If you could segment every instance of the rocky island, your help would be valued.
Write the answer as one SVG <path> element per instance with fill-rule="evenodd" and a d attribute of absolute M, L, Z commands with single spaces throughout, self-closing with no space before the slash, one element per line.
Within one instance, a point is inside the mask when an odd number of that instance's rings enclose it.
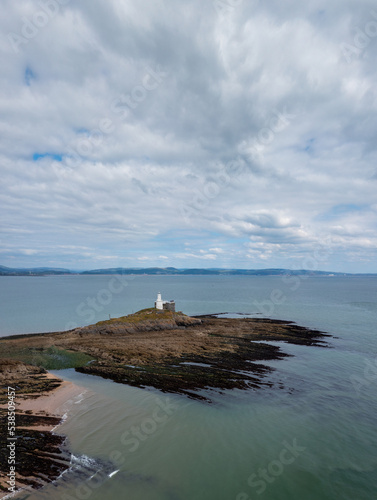
<path fill-rule="evenodd" d="M 288 356 L 278 346 L 269 344 L 268 341 L 282 341 L 294 344 L 327 347 L 326 334 L 299 326 L 289 321 L 257 318 L 231 318 L 209 315 L 198 317 L 190 317 L 180 312 L 151 308 L 126 316 L 69 331 L 6 337 L 0 339 L 1 421 L 2 451 L 0 457 L 1 464 L 6 464 L 6 413 L 7 387 L 13 387 L 16 391 L 18 401 L 30 401 L 44 394 L 52 394 L 62 390 L 63 381 L 45 372 L 49 369 L 74 368 L 80 372 L 103 377 L 120 383 L 143 388 L 154 388 L 164 392 L 176 393 L 205 402 L 211 402 L 211 391 L 220 391 L 233 389 L 257 389 L 270 384 L 264 378 L 272 369 L 259 362 Z M 45 411 L 27 410 L 25 404 L 16 409 L 17 430 L 22 428 L 22 444 L 17 457 L 18 487 L 31 486 L 35 488 L 56 477 L 69 466 L 68 454 L 64 450 L 64 437 L 51 433 L 51 429 L 60 422 L 59 416 Z M 6 473 L 2 466 L 0 473 L 0 487 L 3 492 L 7 492 Z"/>

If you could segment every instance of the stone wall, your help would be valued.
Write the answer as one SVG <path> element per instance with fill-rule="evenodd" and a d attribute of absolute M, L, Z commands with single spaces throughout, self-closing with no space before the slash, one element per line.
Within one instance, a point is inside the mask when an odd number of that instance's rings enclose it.
<path fill-rule="evenodd" d="M 163 307 L 164 310 L 166 310 L 170 311 L 175 312 L 175 302 L 173 301 L 169 301 L 171 302 L 164 302 Z"/>

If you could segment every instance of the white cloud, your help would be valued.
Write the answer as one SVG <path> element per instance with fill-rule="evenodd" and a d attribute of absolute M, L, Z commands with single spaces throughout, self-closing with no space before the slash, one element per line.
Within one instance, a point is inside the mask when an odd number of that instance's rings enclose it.
<path fill-rule="evenodd" d="M 325 267 L 337 271 L 376 271 L 376 144 L 377 74 L 373 57 L 377 43 L 375 36 L 348 61 L 341 44 L 355 44 L 355 26 L 364 31 L 368 22 L 377 22 L 373 15 L 374 1 L 342 0 L 305 2 L 246 2 L 219 16 L 212 4 L 191 0 L 179 7 L 170 0 L 157 1 L 89 0 L 68 3 L 15 52 L 8 33 L 21 35 L 26 18 L 32 22 L 41 8 L 39 1 L 3 1 L 0 23 L 3 71 L 0 77 L 0 102 L 3 112 L 0 124 L 0 205 L 4 238 L 1 264 L 37 265 L 52 261 L 73 267 L 133 265 L 144 260 L 151 265 L 189 266 L 215 259 L 218 267 L 280 267 L 311 254 L 329 236 L 335 242 Z M 35 162 L 32 155 L 46 155 Z"/>

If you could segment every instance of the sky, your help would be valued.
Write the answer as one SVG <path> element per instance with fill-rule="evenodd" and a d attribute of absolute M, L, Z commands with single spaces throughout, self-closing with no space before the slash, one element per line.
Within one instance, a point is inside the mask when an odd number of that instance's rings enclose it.
<path fill-rule="evenodd" d="M 1 103 L 0 126 L 0 265 L 11 267 L 63 267 L 77 270 L 114 267 L 279 268 L 324 270 L 344 272 L 377 272 L 377 113 L 377 6 L 374 0 L 266 0 L 37 0 L 2 0 L 0 19 L 0 97 Z"/>

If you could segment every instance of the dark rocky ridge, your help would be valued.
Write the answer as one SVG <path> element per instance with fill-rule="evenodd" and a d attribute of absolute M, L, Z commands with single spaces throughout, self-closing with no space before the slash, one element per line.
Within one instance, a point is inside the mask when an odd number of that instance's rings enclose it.
<path fill-rule="evenodd" d="M 29 365 L 17 360 L 2 358 L 0 368 L 0 493 L 9 493 L 6 474 L 9 473 L 7 440 L 8 434 L 8 387 L 14 388 L 16 393 L 16 407 L 15 415 L 16 433 L 16 456 L 17 488 L 40 488 L 48 482 L 55 479 L 70 466 L 70 456 L 64 447 L 65 437 L 51 432 L 46 429 L 59 425 L 61 419 L 43 412 L 33 415 L 31 411 L 24 411 L 17 408 L 18 404 L 24 399 L 37 398 L 43 393 L 47 393 L 60 386 L 62 382 L 56 379 L 46 378 L 46 371 L 41 368 Z"/>
<path fill-rule="evenodd" d="M 137 345 L 145 349 L 145 329 L 142 337 L 134 335 L 129 340 L 132 345 L 127 351 L 132 357 L 127 359 L 121 355 L 106 359 L 98 357 L 96 362 L 87 366 L 76 368 L 79 372 L 96 375 L 113 380 L 117 382 L 139 387 L 153 387 L 165 392 L 181 393 L 193 398 L 210 401 L 209 394 L 204 395 L 197 392 L 206 389 L 214 390 L 260 388 L 269 384 L 262 379 L 272 368 L 252 362 L 279 359 L 289 356 L 279 348 L 259 341 L 283 341 L 295 344 L 311 346 L 326 346 L 323 333 L 305 328 L 288 321 L 264 319 L 233 319 L 210 316 L 201 316 L 199 323 L 184 327 L 184 333 L 174 329 L 170 335 L 148 337 L 151 350 L 145 351 L 136 358 L 134 354 Z M 116 330 L 106 332 L 122 337 L 131 333 L 128 327 L 124 329 L 118 324 Z M 170 340 L 169 350 L 160 353 L 156 344 L 159 340 L 165 344 Z M 179 353 L 175 348 L 179 346 Z"/>
<path fill-rule="evenodd" d="M 0 354 L 21 358 L 31 352 L 48 355 L 51 349 L 82 353 L 93 358 L 92 362 L 75 365 L 77 371 L 100 376 L 117 382 L 139 387 L 153 387 L 162 391 L 179 393 L 200 399 L 209 399 L 198 392 L 207 389 L 219 390 L 236 388 L 241 389 L 262 387 L 265 383 L 264 377 L 271 369 L 266 366 L 252 362 L 282 358 L 288 355 L 280 348 L 260 341 L 279 341 L 310 346 L 327 346 L 324 333 L 299 326 L 289 321 L 244 318 L 234 319 L 211 316 L 189 317 L 179 312 L 161 311 L 146 309 L 132 315 L 100 322 L 96 324 L 66 332 L 49 333 L 0 339 Z"/>
<path fill-rule="evenodd" d="M 44 368 L 23 363 L 25 359 L 34 364 L 61 357 L 68 363 L 65 367 L 75 366 L 77 371 L 110 379 L 116 382 L 139 387 L 153 387 L 164 392 L 178 393 L 193 398 L 210 402 L 211 390 L 244 389 L 257 389 L 270 384 L 264 378 L 272 369 L 256 362 L 282 358 L 288 355 L 279 347 L 265 343 L 269 341 L 280 341 L 302 345 L 327 347 L 326 334 L 299 326 L 289 321 L 244 318 L 234 319 L 211 316 L 192 318 L 180 313 L 147 309 L 132 315 L 101 322 L 90 326 L 69 331 L 0 338 L 0 367 L 1 402 L 4 408 L 0 410 L 1 450 L 0 463 L 5 464 L 6 411 L 4 407 L 7 385 L 16 385 L 18 398 L 35 398 L 60 386 L 59 380 L 46 378 Z M 64 448 L 65 437 L 32 428 L 59 423 L 59 419 L 47 414 L 33 414 L 17 410 L 17 426 L 22 428 L 22 441 L 19 446 L 17 467 L 20 485 L 37 488 L 59 476 L 69 465 L 69 455 Z M 6 470 L 0 469 L 0 488 L 4 490 L 4 481 Z M 70 357 L 59 355 L 70 352 Z M 93 360 L 88 365 L 88 355 Z"/>

